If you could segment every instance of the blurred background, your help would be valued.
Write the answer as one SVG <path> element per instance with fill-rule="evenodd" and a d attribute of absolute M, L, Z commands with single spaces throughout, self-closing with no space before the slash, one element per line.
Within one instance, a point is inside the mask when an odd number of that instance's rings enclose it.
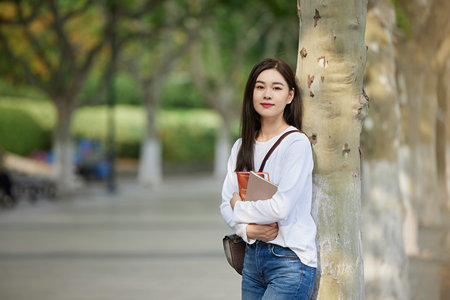
<path fill-rule="evenodd" d="M 240 278 L 228 267 L 222 252 L 221 237 L 230 232 L 219 215 L 220 190 L 231 145 L 239 134 L 240 103 L 248 73 L 256 62 L 265 57 L 277 57 L 286 61 L 295 69 L 299 46 L 299 23 L 296 2 L 281 0 L 247 1 L 198 0 L 134 1 L 102 0 L 48 0 L 0 1 L 0 193 L 0 299 L 212 299 L 239 298 Z M 450 10 L 445 0 L 370 0 L 368 6 L 365 42 L 368 50 L 364 88 L 369 98 L 369 114 L 364 123 L 361 150 L 363 165 L 363 243 L 365 252 L 366 292 L 368 299 L 450 299 L 450 198 L 450 92 L 450 25 L 445 13 Z"/>

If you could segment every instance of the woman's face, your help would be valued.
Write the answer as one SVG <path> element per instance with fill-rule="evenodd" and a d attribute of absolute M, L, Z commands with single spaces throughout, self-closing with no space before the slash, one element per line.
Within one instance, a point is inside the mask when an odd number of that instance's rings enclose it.
<path fill-rule="evenodd" d="M 253 93 L 253 104 L 256 111 L 261 117 L 262 119 L 271 120 L 269 119 L 276 120 L 283 117 L 284 110 L 287 104 L 290 104 L 294 95 L 293 89 L 289 89 L 288 85 L 283 76 L 275 69 L 269 69 L 260 73 L 256 81 Z"/>

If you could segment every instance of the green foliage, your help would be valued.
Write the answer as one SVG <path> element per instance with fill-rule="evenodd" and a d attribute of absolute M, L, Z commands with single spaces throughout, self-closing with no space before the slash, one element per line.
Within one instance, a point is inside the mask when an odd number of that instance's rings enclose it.
<path fill-rule="evenodd" d="M 171 76 L 168 79 L 162 90 L 161 96 L 162 104 L 162 108 L 202 108 L 206 107 L 203 96 L 194 86 L 190 80 L 188 73 L 175 73 Z"/>
<path fill-rule="evenodd" d="M 50 135 L 53 129 L 54 125 L 56 121 L 56 111 L 52 103 L 47 100 L 43 99 L 37 100 L 30 100 L 26 98 L 10 97 L 0 97 L 0 110 L 6 109 L 10 108 L 20 110 L 26 113 L 32 117 L 38 124 L 42 129 Z"/>
<path fill-rule="evenodd" d="M 0 144 L 5 150 L 22 155 L 26 155 L 32 151 L 38 149 L 48 149 L 50 144 L 50 136 L 48 131 L 39 124 L 31 114 L 19 108 L 3 107 L 0 110 Z"/>
<path fill-rule="evenodd" d="M 399 0 L 390 0 L 394 6 L 396 15 L 397 27 L 403 30 L 408 38 L 412 38 L 412 27 L 411 22 L 405 8 L 402 5 Z"/>
<path fill-rule="evenodd" d="M 4 79 L 0 79 L 0 96 L 6 96 L 20 98 L 24 98 L 40 100 L 49 98 L 39 90 L 27 85 L 18 84 L 14 84 Z"/>
<path fill-rule="evenodd" d="M 115 82 L 116 100 L 118 104 L 124 104 L 139 105 L 141 104 L 142 94 L 140 88 L 138 84 L 133 77 L 126 73 L 122 72 L 117 74 L 115 78 Z"/>
<path fill-rule="evenodd" d="M 142 94 L 140 88 L 138 84 L 132 76 L 125 72 L 120 72 L 115 76 L 114 85 L 116 96 L 116 103 L 121 104 L 140 105 L 141 103 Z M 97 97 L 101 97 L 100 88 L 102 78 L 103 79 L 102 74 L 96 74 L 92 73 L 81 92 L 79 98 L 81 104 L 97 103 L 102 102 L 95 98 Z"/>
<path fill-rule="evenodd" d="M 170 76 L 164 84 L 161 95 L 161 103 L 163 108 L 173 109 L 176 108 L 202 108 L 206 107 L 203 96 L 194 86 L 190 80 L 188 73 L 182 72 L 177 72 Z M 115 80 L 116 104 L 137 105 L 142 105 L 142 91 L 139 86 L 134 77 L 124 72 L 118 73 Z M 98 103 L 100 102 L 95 98 L 100 96 L 99 87 L 101 78 L 99 74 L 93 74 L 88 80 L 81 93 L 79 98 L 81 104 Z"/>

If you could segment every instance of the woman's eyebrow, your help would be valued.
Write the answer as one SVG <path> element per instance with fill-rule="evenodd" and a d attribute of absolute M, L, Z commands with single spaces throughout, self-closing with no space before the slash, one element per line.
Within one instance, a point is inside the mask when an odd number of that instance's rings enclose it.
<path fill-rule="evenodd" d="M 272 82 L 273 86 L 274 85 L 278 84 L 283 86 L 285 85 L 281 82 Z M 266 84 L 264 83 L 266 82 L 259 80 L 257 80 L 256 83 Z"/>

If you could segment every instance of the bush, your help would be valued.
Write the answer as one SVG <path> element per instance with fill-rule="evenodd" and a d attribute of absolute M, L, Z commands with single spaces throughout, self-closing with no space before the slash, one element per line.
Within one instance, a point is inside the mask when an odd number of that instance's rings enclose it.
<path fill-rule="evenodd" d="M 187 110 L 160 110 L 157 115 L 157 129 L 162 140 L 163 156 L 164 162 L 172 164 L 197 163 L 212 163 L 214 155 L 214 142 L 220 120 L 218 115 L 213 111 L 204 109 L 191 109 Z M 52 133 L 56 120 L 56 112 L 51 102 L 33 101 L 17 98 L 0 97 L 0 144 L 9 151 L 26 156 L 34 149 L 50 151 Z M 119 157 L 139 158 L 142 139 L 144 135 L 146 114 L 142 107 L 130 105 L 116 105 L 115 110 L 115 131 L 116 153 Z M 87 139 L 101 142 L 104 148 L 107 138 L 107 123 L 108 111 L 106 106 L 83 107 L 74 112 L 72 126 L 72 132 L 75 139 Z"/>
<path fill-rule="evenodd" d="M 214 154 L 214 140 L 219 121 L 218 115 L 209 110 L 194 109 L 196 110 L 164 110 L 159 112 L 157 116 L 157 129 L 162 140 L 163 154 L 163 161 L 172 163 L 195 162 L 212 162 Z M 115 108 L 115 129 L 116 151 L 118 156 L 138 158 L 145 127 L 145 112 L 142 107 L 120 105 Z M 86 107 L 78 110 L 75 115 L 73 125 L 73 132 L 76 137 L 107 141 L 107 111 L 105 106 L 100 107 Z"/>
<path fill-rule="evenodd" d="M 162 111 L 158 121 L 160 130 L 163 147 L 163 160 L 167 162 L 175 163 L 192 162 L 196 163 L 201 162 L 212 162 L 214 157 L 214 146 L 216 131 L 218 127 L 219 117 L 213 112 L 206 110 L 182 110 L 178 111 Z"/>
<path fill-rule="evenodd" d="M 51 136 L 50 132 L 46 130 L 35 120 L 31 114 L 19 108 L 9 108 L 3 107 L 0 111 L 0 144 L 5 150 L 22 155 L 27 155 L 32 151 L 38 149 L 49 149 L 51 142 Z"/>
<path fill-rule="evenodd" d="M 139 155 L 140 145 L 144 130 L 144 113 L 143 108 L 129 105 L 119 105 L 114 108 L 115 140 L 116 152 L 118 156 L 127 157 L 132 157 L 137 158 Z M 108 108 L 105 106 L 98 106 L 94 107 L 86 107 L 78 109 L 74 115 L 72 127 L 73 134 L 76 138 L 85 139 L 107 141 L 108 137 L 107 125 L 108 119 Z"/>
<path fill-rule="evenodd" d="M 0 97 L 0 110 L 7 108 L 12 108 L 23 111 L 32 116 L 34 120 L 38 123 L 40 127 L 44 129 L 47 133 L 51 134 L 53 130 L 56 119 L 56 113 L 55 109 L 53 105 L 50 101 L 41 99 L 42 100 L 30 100 L 27 98 L 5 97 Z"/>

